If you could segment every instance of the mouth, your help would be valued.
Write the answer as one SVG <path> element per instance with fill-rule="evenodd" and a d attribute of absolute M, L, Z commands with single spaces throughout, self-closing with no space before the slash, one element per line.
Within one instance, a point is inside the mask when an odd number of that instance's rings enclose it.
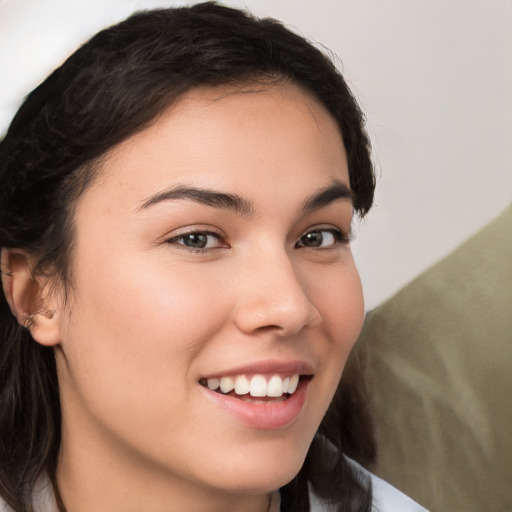
<path fill-rule="evenodd" d="M 315 368 L 307 361 L 295 359 L 283 360 L 269 360 L 252 361 L 237 367 L 202 376 L 198 381 L 199 386 L 207 400 L 213 405 L 238 422 L 248 427 L 258 429 L 273 430 L 290 427 L 296 423 L 301 416 L 301 412 L 307 405 L 309 386 L 315 375 Z"/>
<path fill-rule="evenodd" d="M 286 375 L 280 374 L 258 374 L 250 375 L 244 374 L 200 379 L 199 384 L 208 389 L 218 394 L 231 397 L 245 402 L 255 404 L 259 403 L 263 404 L 278 403 L 290 399 L 296 392 L 299 387 L 304 383 L 311 380 L 314 376 L 295 373 Z"/>

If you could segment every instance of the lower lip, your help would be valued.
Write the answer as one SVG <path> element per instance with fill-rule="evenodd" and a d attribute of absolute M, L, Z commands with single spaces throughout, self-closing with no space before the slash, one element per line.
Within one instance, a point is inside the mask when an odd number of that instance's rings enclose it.
<path fill-rule="evenodd" d="M 212 391 L 205 387 L 201 386 L 209 399 L 211 400 L 219 407 L 236 418 L 242 423 L 248 426 L 259 429 L 277 429 L 285 427 L 291 424 L 298 416 L 302 410 L 305 402 L 308 387 L 310 380 L 308 379 L 301 380 L 296 391 L 287 399 L 279 402 L 253 403 L 248 402 Z"/>

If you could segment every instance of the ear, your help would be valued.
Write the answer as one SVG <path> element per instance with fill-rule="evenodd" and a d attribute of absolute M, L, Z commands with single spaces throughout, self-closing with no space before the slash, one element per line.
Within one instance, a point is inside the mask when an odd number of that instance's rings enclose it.
<path fill-rule="evenodd" d="M 19 249 L 3 248 L 1 252 L 1 272 L 3 291 L 12 313 L 16 318 L 19 324 L 27 328 L 35 341 L 46 346 L 53 346 L 60 343 L 60 328 L 58 319 L 59 315 L 55 297 L 49 293 L 49 278 L 33 276 L 34 257 L 24 250 Z"/>

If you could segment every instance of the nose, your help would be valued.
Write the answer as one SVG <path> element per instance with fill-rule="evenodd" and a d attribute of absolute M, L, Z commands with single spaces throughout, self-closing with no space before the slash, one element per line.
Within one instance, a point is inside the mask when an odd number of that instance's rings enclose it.
<path fill-rule="evenodd" d="M 317 327 L 322 322 L 320 313 L 311 301 L 305 277 L 298 274 L 288 254 L 283 249 L 282 253 L 271 250 L 266 258 L 260 256 L 251 262 L 245 261 L 240 265 L 240 272 L 237 272 L 238 301 L 235 310 L 235 322 L 240 330 L 248 334 L 271 330 L 281 337 L 290 337 L 304 329 Z"/>

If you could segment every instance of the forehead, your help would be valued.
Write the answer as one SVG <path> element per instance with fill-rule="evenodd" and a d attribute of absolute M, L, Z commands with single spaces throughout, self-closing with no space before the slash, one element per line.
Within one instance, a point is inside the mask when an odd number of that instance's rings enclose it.
<path fill-rule="evenodd" d="M 310 181 L 315 186 L 322 186 L 334 179 L 349 182 L 345 150 L 337 123 L 322 105 L 297 86 L 283 84 L 268 86 L 258 85 L 235 88 L 231 87 L 199 88 L 188 92 L 158 117 L 148 128 L 124 141 L 110 152 L 104 162 L 99 183 L 105 191 L 106 184 L 115 184 L 114 190 L 127 192 L 139 197 L 151 194 L 173 181 L 243 192 L 257 189 L 263 183 L 290 191 L 296 184 Z"/>

